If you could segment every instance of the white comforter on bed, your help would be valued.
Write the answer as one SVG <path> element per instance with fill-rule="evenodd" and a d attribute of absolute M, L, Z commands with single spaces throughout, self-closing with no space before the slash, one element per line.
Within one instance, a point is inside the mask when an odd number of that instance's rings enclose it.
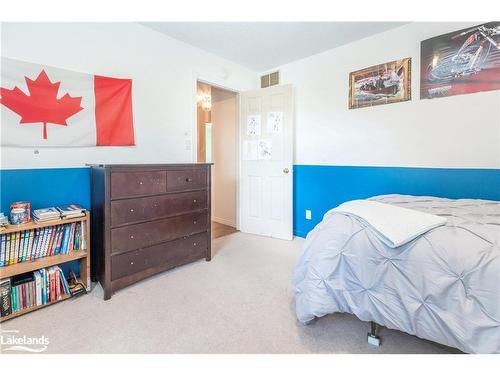
<path fill-rule="evenodd" d="M 402 246 L 391 248 L 362 220 L 342 212 L 330 212 L 309 234 L 293 273 L 292 282 L 295 294 L 297 318 L 304 323 L 317 317 L 336 312 L 352 313 L 362 320 L 371 321 L 471 353 L 500 353 L 500 202 L 480 200 L 453 200 L 430 197 L 419 197 L 396 195 L 388 195 L 370 198 L 375 201 L 399 206 L 447 218 L 446 225 L 434 228 Z"/>
<path fill-rule="evenodd" d="M 447 220 L 445 217 L 426 213 L 416 210 L 406 208 L 391 204 L 384 203 L 373 200 L 352 200 L 344 203 L 337 207 L 332 209 L 325 214 L 324 221 L 333 213 L 339 213 L 353 216 L 360 221 L 363 226 L 370 226 L 370 230 L 377 235 L 379 239 L 392 248 L 401 246 L 432 229 L 445 224 Z"/>

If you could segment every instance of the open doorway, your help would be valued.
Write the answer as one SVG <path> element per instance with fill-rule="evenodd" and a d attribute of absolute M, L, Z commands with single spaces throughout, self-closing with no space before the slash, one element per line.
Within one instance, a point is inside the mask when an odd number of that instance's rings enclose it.
<path fill-rule="evenodd" d="M 237 93 L 223 89 L 201 82 L 197 82 L 197 162 L 212 163 L 212 237 L 217 238 L 236 232 L 237 222 L 237 164 L 238 108 Z"/>

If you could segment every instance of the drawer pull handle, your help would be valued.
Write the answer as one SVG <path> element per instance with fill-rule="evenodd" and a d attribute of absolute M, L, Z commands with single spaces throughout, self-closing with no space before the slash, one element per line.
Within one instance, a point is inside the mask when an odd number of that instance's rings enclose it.
<path fill-rule="evenodd" d="M 186 182 L 192 182 L 192 178 L 186 178 Z"/>
<path fill-rule="evenodd" d="M 130 209 L 130 212 L 134 212 L 134 209 Z"/>
<path fill-rule="evenodd" d="M 135 263 L 133 261 L 129 263 L 132 265 Z"/>

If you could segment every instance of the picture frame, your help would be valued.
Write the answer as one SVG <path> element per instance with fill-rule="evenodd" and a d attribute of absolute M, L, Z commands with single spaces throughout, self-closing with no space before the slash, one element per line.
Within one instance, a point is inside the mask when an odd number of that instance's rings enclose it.
<path fill-rule="evenodd" d="M 411 57 L 376 65 L 349 73 L 349 109 L 354 109 L 368 107 L 385 104 L 389 104 L 411 100 Z"/>
<path fill-rule="evenodd" d="M 487 91 L 500 90 L 500 36 L 500 21 L 486 23 L 437 36 L 421 42 L 420 99 L 429 99 Z"/>

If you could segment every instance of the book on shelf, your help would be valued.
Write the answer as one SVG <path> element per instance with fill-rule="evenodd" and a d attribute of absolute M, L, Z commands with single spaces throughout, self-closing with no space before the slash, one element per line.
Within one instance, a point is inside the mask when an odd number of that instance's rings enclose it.
<path fill-rule="evenodd" d="M 85 216 L 85 209 L 79 205 L 77 204 L 72 204 L 68 205 L 65 205 L 56 207 L 56 208 L 60 214 L 60 215 L 63 219 L 67 219 Z"/>
<path fill-rule="evenodd" d="M 0 312 L 2 317 L 30 308 L 43 305 L 61 300 L 66 296 L 69 297 L 71 294 L 68 282 L 59 266 L 53 266 L 48 268 L 43 268 L 35 271 L 14 276 L 0 281 L 0 301 L 1 305 Z"/>
<path fill-rule="evenodd" d="M 0 280 L 0 316 L 6 316 L 12 314 L 11 296 L 10 292 L 11 288 L 11 283 L 10 279 L 6 279 L 4 280 Z"/>
<path fill-rule="evenodd" d="M 0 234 L 0 267 L 35 260 L 43 257 L 61 254 L 67 254 L 70 252 L 80 250 L 86 250 L 85 233 L 85 223 L 79 222 L 73 223 L 61 224 L 4 234 Z"/>
<path fill-rule="evenodd" d="M 50 207 L 48 208 L 38 209 L 34 210 L 32 215 L 34 220 L 37 222 L 44 222 L 48 221 L 59 220 L 61 217 L 60 212 L 54 207 Z"/>

